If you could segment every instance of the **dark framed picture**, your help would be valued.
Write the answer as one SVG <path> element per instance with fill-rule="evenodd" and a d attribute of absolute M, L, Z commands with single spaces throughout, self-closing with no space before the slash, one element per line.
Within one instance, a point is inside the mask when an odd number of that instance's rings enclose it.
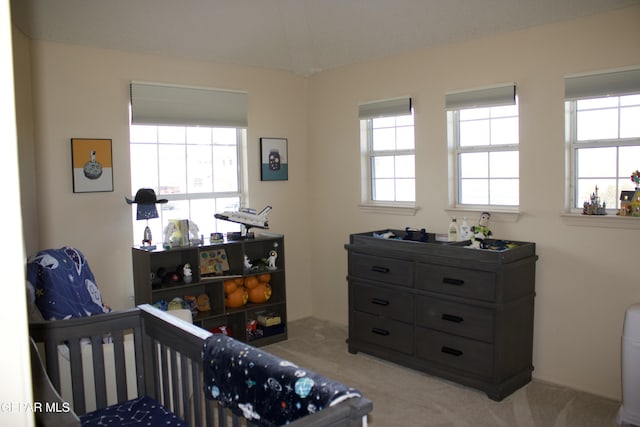
<path fill-rule="evenodd" d="M 267 181 L 288 180 L 288 165 L 287 146 L 288 140 L 285 138 L 260 138 L 261 162 L 261 181 Z"/>
<path fill-rule="evenodd" d="M 71 144 L 73 187 L 73 193 L 102 192 L 108 192 L 113 191 L 112 146 L 112 139 L 71 138 Z"/>

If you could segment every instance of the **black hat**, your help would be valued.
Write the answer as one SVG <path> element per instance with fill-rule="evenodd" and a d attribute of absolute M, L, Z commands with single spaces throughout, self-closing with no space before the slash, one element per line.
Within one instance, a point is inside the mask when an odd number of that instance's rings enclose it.
<path fill-rule="evenodd" d="M 126 202 L 129 204 L 137 203 L 138 204 L 149 204 L 162 203 L 166 203 L 169 201 L 166 199 L 157 199 L 156 195 L 154 190 L 149 188 L 142 188 L 137 191 L 134 199 L 132 200 L 129 198 L 125 197 Z"/>

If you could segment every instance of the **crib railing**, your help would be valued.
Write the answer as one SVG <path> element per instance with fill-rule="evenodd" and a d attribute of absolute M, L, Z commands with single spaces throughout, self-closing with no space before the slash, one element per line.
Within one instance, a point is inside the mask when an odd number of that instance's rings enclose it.
<path fill-rule="evenodd" d="M 58 413 L 39 414 L 43 425 L 76 425 L 77 416 L 143 395 L 154 398 L 192 427 L 207 426 L 231 426 L 252 425 L 243 418 L 235 415 L 214 400 L 206 399 L 203 391 L 202 372 L 202 350 L 204 341 L 212 333 L 147 305 L 142 305 L 135 309 L 82 318 L 31 323 L 30 333 L 40 355 L 44 352 L 47 379 L 34 379 L 34 396 L 37 388 L 45 387 L 48 380 L 58 394 L 68 384 L 72 414 Z M 353 398 L 288 424 L 293 427 L 330 426 L 364 426 L 373 404 L 365 398 Z M 61 378 L 61 372 L 70 372 L 70 378 Z M 50 392 L 41 396 L 51 398 Z M 69 365 L 68 369 L 60 369 L 64 365 Z"/>

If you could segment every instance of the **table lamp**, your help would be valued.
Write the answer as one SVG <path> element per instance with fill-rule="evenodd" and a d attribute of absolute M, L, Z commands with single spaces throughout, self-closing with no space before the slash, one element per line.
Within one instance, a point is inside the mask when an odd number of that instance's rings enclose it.
<path fill-rule="evenodd" d="M 152 244 L 152 235 L 151 230 L 148 225 L 148 220 L 159 217 L 156 206 L 156 203 L 167 203 L 168 199 L 157 199 L 156 195 L 154 190 L 149 188 L 140 188 L 137 192 L 133 200 L 132 199 L 125 197 L 126 202 L 129 204 L 137 204 L 137 211 L 136 220 L 146 220 L 147 224 L 144 230 L 142 244 L 142 248 L 151 250 L 155 248 Z"/>

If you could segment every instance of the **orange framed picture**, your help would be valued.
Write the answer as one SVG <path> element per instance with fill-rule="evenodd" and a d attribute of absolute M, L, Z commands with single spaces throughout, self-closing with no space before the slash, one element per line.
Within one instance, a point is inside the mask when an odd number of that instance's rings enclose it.
<path fill-rule="evenodd" d="M 71 143 L 72 165 L 73 189 L 73 193 L 102 192 L 108 192 L 113 191 L 112 145 L 112 139 L 71 138 Z"/>

